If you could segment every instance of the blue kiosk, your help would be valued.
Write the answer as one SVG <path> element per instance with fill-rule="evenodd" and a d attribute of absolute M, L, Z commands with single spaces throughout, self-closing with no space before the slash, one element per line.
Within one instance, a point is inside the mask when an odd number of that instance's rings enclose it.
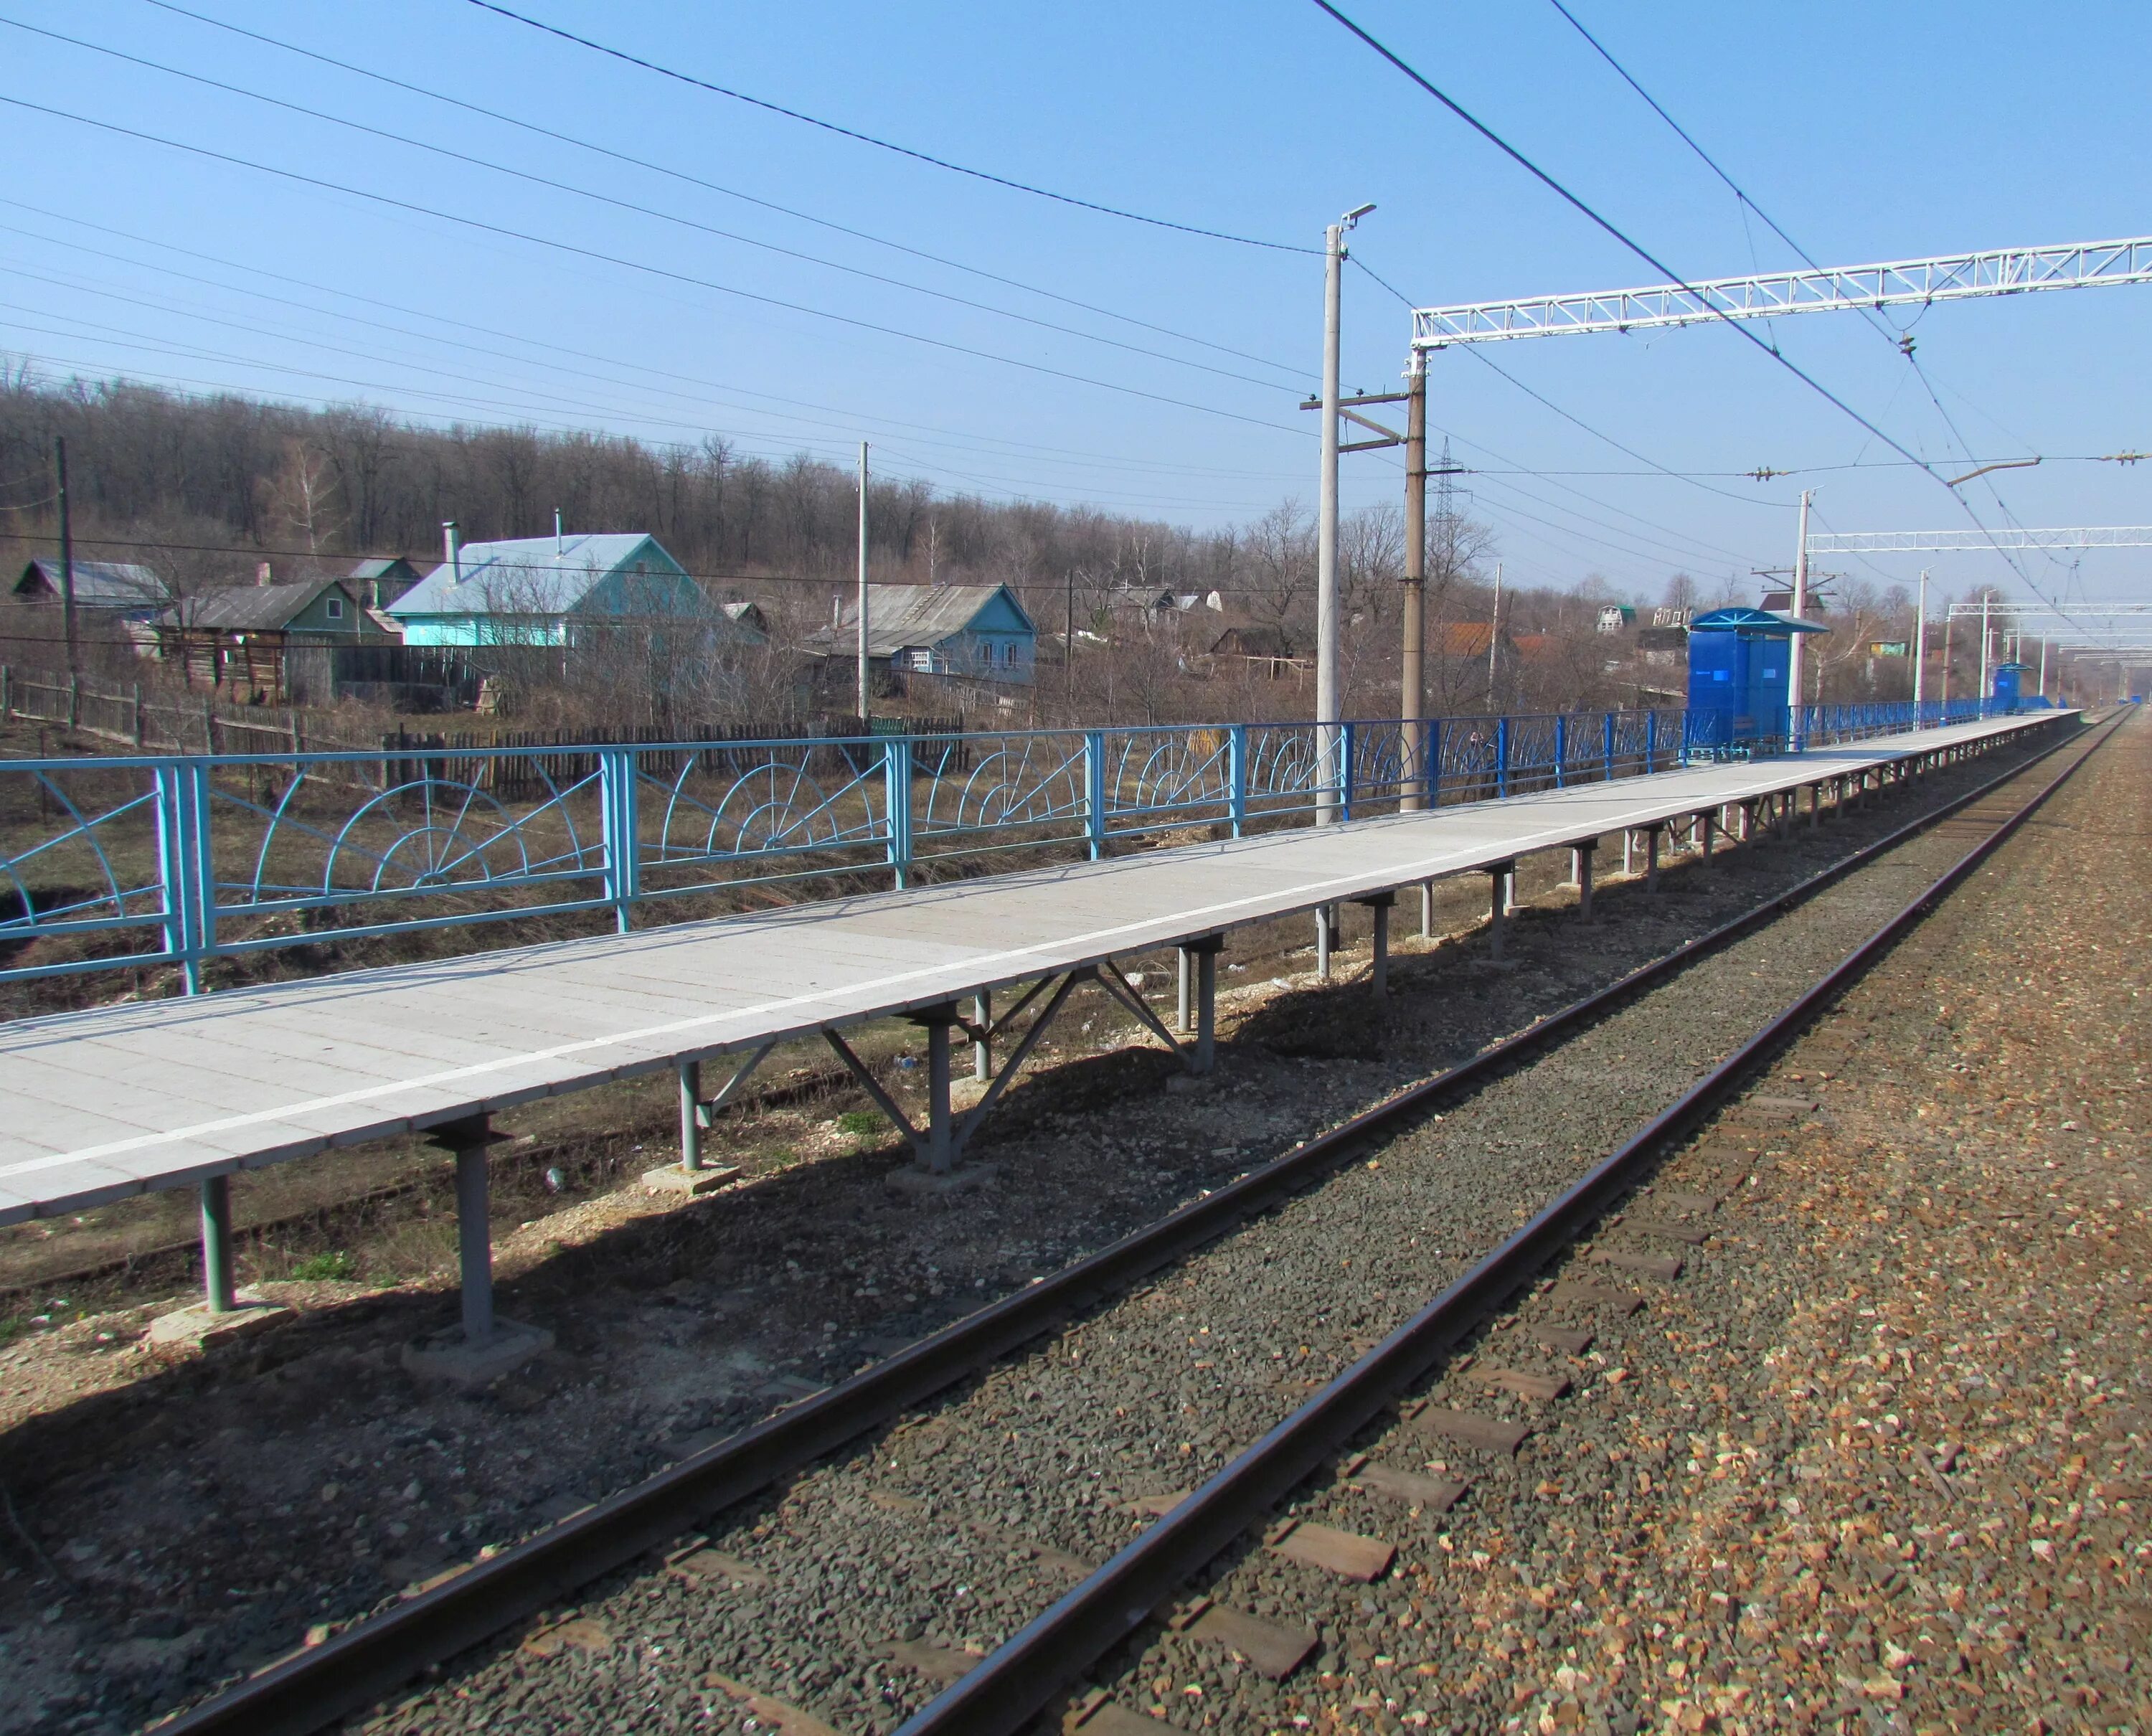
<path fill-rule="evenodd" d="M 1790 732 L 1789 698 L 1790 647 L 1794 634 L 1828 632 L 1819 623 L 1754 607 L 1733 607 L 1708 612 L 1690 622 L 1688 645 L 1688 706 L 1685 732 L 1685 757 L 1693 759 L 1738 759 L 1786 750 Z"/>
<path fill-rule="evenodd" d="M 2011 715 L 2019 713 L 2026 706 L 2021 689 L 2023 679 L 2029 672 L 2028 666 L 2015 662 L 2002 662 L 1993 669 L 1991 697 L 1992 714 Z"/>

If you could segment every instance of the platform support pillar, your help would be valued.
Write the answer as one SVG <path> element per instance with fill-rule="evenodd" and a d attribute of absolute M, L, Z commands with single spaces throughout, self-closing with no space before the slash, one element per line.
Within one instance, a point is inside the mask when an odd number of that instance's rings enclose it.
<path fill-rule="evenodd" d="M 928 1053 L 928 1124 L 926 1155 L 929 1171 L 935 1174 L 947 1174 L 954 1165 L 951 1135 L 951 1032 L 956 1020 L 954 1006 L 944 1005 L 912 1015 L 926 1029 Z"/>
<path fill-rule="evenodd" d="M 1177 1031 L 1184 1034 L 1190 1033 L 1194 1027 L 1194 978 L 1195 972 L 1195 961 L 1188 947 L 1183 945 L 1177 949 Z"/>
<path fill-rule="evenodd" d="M 475 1350 L 490 1346 L 495 1336 L 490 1216 L 489 1148 L 495 1140 L 489 1116 L 480 1114 L 435 1130 L 433 1141 L 454 1155 L 457 1214 L 462 1332 L 464 1347 Z"/>
<path fill-rule="evenodd" d="M 1489 924 L 1490 957 L 1497 960 L 1503 958 L 1505 923 L 1510 905 L 1510 881 L 1516 865 L 1511 862 L 1491 865 L 1487 869 L 1490 888 L 1490 907 Z"/>
<path fill-rule="evenodd" d="M 1654 824 L 1646 833 L 1646 859 L 1645 890 L 1647 894 L 1655 894 L 1658 888 L 1659 856 L 1661 835 L 1660 827 Z"/>
<path fill-rule="evenodd" d="M 1698 815 L 1701 855 L 1701 865 L 1707 871 L 1711 868 L 1713 856 L 1713 836 L 1715 816 L 1709 810 Z"/>
<path fill-rule="evenodd" d="M 683 1061 L 678 1069 L 680 1124 L 681 1169 L 690 1173 L 702 1170 L 701 1124 L 698 1112 L 701 1102 L 701 1068 L 699 1061 Z"/>
<path fill-rule="evenodd" d="M 231 1314 L 237 1306 L 232 1261 L 230 1180 L 226 1175 L 206 1178 L 200 1185 L 200 1219 L 206 1307 L 211 1315 Z"/>
<path fill-rule="evenodd" d="M 1420 883 L 1419 889 L 1420 921 L 1420 938 L 1430 942 L 1434 938 L 1434 883 L 1430 881 Z"/>
<path fill-rule="evenodd" d="M 1226 942 L 1223 935 L 1210 935 L 1181 943 L 1178 950 L 1185 986 L 1184 1030 L 1193 1028 L 1195 1040 L 1192 1050 L 1183 1056 L 1190 1074 L 1200 1076 L 1210 1073 L 1215 1063 L 1216 978 L 1216 960 Z"/>
<path fill-rule="evenodd" d="M 990 1082 L 992 1075 L 991 991 L 981 988 L 973 997 L 973 1023 L 975 1033 L 973 1045 L 974 1079 L 980 1083 Z"/>
<path fill-rule="evenodd" d="M 1809 785 L 1809 828 L 1812 831 L 1820 829 L 1822 799 L 1821 785 L 1818 784 Z"/>
<path fill-rule="evenodd" d="M 1624 827 L 1622 837 L 1622 848 L 1623 851 L 1622 872 L 1626 878 L 1633 873 L 1633 856 L 1636 835 L 1634 829 Z"/>
<path fill-rule="evenodd" d="M 1316 949 L 1317 975 L 1326 982 L 1331 975 L 1332 953 L 1337 948 L 1339 939 L 1337 908 L 1333 904 L 1317 906 L 1314 913 L 1317 934 Z"/>
<path fill-rule="evenodd" d="M 1594 855 L 1599 841 L 1593 838 L 1572 847 L 1572 879 L 1578 893 L 1578 916 L 1580 922 L 1589 923 L 1592 917 Z"/>
<path fill-rule="evenodd" d="M 1371 911 L 1373 921 L 1371 948 L 1371 992 L 1379 1001 L 1387 993 L 1390 916 L 1395 900 L 1394 892 L 1384 892 L 1356 901 Z"/>

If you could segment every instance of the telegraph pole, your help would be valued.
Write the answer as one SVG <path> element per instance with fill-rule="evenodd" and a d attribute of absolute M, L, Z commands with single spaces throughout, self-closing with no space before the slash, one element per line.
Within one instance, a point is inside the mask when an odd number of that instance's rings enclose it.
<path fill-rule="evenodd" d="M 1929 571 L 1922 568 L 1920 575 L 1916 613 L 1916 630 L 1914 650 L 1913 698 L 1916 709 L 1916 722 L 1919 720 L 1918 708 L 1923 702 L 1925 695 L 1925 637 L 1927 617 L 1926 610 Z"/>
<path fill-rule="evenodd" d="M 1411 353 L 1408 372 L 1405 498 L 1400 711 L 1403 768 L 1400 810 L 1416 811 L 1427 806 L 1424 681 L 1427 465 L 1427 373 L 1424 354 L 1416 350 Z"/>
<path fill-rule="evenodd" d="M 71 520 L 68 487 L 64 436 L 54 436 L 54 454 L 64 635 L 68 667 L 71 676 L 79 673 L 79 655 L 72 548 Z"/>
<path fill-rule="evenodd" d="M 1503 569 L 1502 563 L 1498 561 L 1495 566 L 1489 657 L 1488 708 L 1490 713 L 1499 713 L 1497 684 Z"/>
<path fill-rule="evenodd" d="M 1338 762 L 1342 738 L 1338 661 L 1339 614 L 1337 555 L 1339 537 L 1340 367 L 1342 264 L 1346 256 L 1344 236 L 1375 206 L 1368 203 L 1348 212 L 1325 230 L 1325 310 L 1317 536 L 1317 754 L 1319 778 L 1315 820 L 1319 825 L 1333 823 L 1337 820 L 1342 769 Z"/>
<path fill-rule="evenodd" d="M 1800 497 L 1797 551 L 1793 579 L 1793 617 L 1797 620 L 1805 619 L 1808 595 L 1809 561 L 1809 520 L 1814 490 L 1804 490 Z M 1804 701 L 1804 647 L 1800 632 L 1792 634 L 1789 648 L 1789 746 L 1799 752 L 1804 745 L 1798 723 Z"/>
<path fill-rule="evenodd" d="M 862 440 L 860 446 L 858 480 L 858 533 L 856 650 L 856 699 L 858 713 L 865 727 L 870 713 L 869 599 L 868 578 L 868 509 L 869 444 Z"/>

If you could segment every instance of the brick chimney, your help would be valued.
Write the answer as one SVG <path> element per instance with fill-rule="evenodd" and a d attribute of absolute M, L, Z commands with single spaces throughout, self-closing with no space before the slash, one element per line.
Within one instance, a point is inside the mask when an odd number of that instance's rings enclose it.
<path fill-rule="evenodd" d="M 261 586 L 268 586 L 273 583 L 272 566 L 271 561 L 264 560 L 257 564 L 256 583 Z"/>

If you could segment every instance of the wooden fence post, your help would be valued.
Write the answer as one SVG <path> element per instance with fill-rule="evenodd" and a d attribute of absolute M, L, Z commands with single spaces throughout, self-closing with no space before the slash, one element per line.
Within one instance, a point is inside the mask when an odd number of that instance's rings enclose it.
<path fill-rule="evenodd" d="M 133 688 L 132 723 L 132 736 L 134 747 L 139 752 L 145 747 L 145 734 L 144 719 L 144 705 L 141 685 L 137 682 Z"/>
<path fill-rule="evenodd" d="M 204 754 L 211 755 L 216 751 L 215 727 L 216 718 L 213 699 L 206 697 L 202 703 L 202 720 L 204 733 Z"/>

